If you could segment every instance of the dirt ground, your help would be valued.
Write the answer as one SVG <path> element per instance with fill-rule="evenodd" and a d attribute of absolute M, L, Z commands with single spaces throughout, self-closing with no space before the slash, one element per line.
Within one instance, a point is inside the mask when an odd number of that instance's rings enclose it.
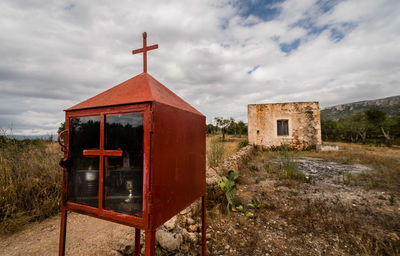
<path fill-rule="evenodd" d="M 232 212 L 230 221 L 226 218 L 224 196 L 220 190 L 209 196 L 208 206 L 207 243 L 209 255 L 400 255 L 400 194 L 396 186 L 378 187 L 363 186 L 364 178 L 377 169 L 374 165 L 364 165 L 362 159 L 355 165 L 349 161 L 323 159 L 326 155 L 310 153 L 300 154 L 292 158 L 273 152 L 257 151 L 245 167 L 241 168 L 237 182 L 244 208 L 243 212 Z M 134 239 L 134 229 L 121 225 L 77 214 L 70 214 L 68 219 L 66 255 L 108 255 L 111 249 L 122 239 Z M 20 232 L 8 237 L 0 237 L 0 255 L 57 255 L 58 247 L 60 216 L 56 216 L 39 223 L 33 223 Z M 284 168 L 294 166 L 304 174 L 286 174 Z M 397 151 L 388 156 L 394 167 L 400 160 Z M 249 205 L 255 197 L 260 204 L 252 209 Z M 349 156 L 349 152 L 331 154 L 341 158 Z M 246 216 L 247 211 L 253 213 L 255 217 L 251 218 Z"/>
<path fill-rule="evenodd" d="M 107 255 L 110 250 L 119 240 L 129 238 L 134 239 L 134 229 L 129 227 L 74 213 L 68 214 L 67 231 L 66 255 L 83 255 L 87 256 L 102 255 Z M 5 256 L 36 255 L 40 256 L 51 255 L 58 255 L 59 234 L 60 220 L 60 215 L 38 223 L 34 223 L 26 227 L 23 231 L 8 237 L 2 237 L 0 240 L 0 255 Z"/>
<path fill-rule="evenodd" d="M 307 157 L 299 159 L 291 159 L 298 169 L 303 169 L 304 175 L 294 175 L 290 178 L 284 177 L 286 173 L 282 169 L 279 153 L 258 151 L 245 168 L 241 168 L 237 186 L 243 201 L 244 208 L 243 212 L 231 212 L 231 219 L 227 220 L 222 206 L 223 202 L 215 202 L 209 210 L 209 229 L 212 235 L 209 244 L 210 255 L 400 255 L 400 211 L 399 196 L 398 192 L 381 189 L 367 189 L 356 182 L 358 175 L 366 175 L 373 170 L 360 164 L 343 164 L 328 160 Z M 255 196 L 259 202 L 258 208 L 253 209 L 247 206 Z M 254 213 L 254 218 L 246 218 L 246 212 Z"/>

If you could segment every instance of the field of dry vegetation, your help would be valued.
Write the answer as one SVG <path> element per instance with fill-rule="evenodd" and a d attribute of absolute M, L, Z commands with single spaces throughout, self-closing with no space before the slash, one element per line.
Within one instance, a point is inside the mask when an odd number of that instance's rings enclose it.
<path fill-rule="evenodd" d="M 28 140 L 20 141 L 11 139 L 4 137 L 0 137 L 0 235 L 6 235 L 18 231 L 26 224 L 32 221 L 41 220 L 58 213 L 60 207 L 61 189 L 61 178 L 62 173 L 58 164 L 61 157 L 59 147 L 57 143 L 41 140 Z"/>
<path fill-rule="evenodd" d="M 247 136 L 243 136 L 239 137 L 235 136 L 227 135 L 223 142 L 221 135 L 207 135 L 206 141 L 207 149 L 206 167 L 213 167 L 217 166 L 222 163 L 222 161 L 237 152 L 242 146 L 247 145 Z"/>
<path fill-rule="evenodd" d="M 336 152 L 318 152 L 313 150 L 296 152 L 283 148 L 278 151 L 255 151 L 251 160 L 240 169 L 236 185 L 240 196 L 243 209 L 232 213 L 230 221 L 226 217 L 224 194 L 219 191 L 219 196 L 214 195 L 215 200 L 209 206 L 211 237 L 210 249 L 211 255 L 400 255 L 400 178 L 400 149 L 340 143 L 341 150 Z M 302 169 L 301 160 L 312 164 L 318 163 L 326 170 L 330 171 L 333 176 L 327 177 L 321 175 L 309 176 Z M 366 168 L 364 172 L 352 172 L 353 169 L 360 168 L 360 164 Z M 338 172 L 338 166 L 346 171 Z"/>
<path fill-rule="evenodd" d="M 305 151 L 292 151 L 284 147 L 271 151 L 254 149 L 250 159 L 239 170 L 238 177 L 234 182 L 240 199 L 235 208 L 231 208 L 230 219 L 227 218 L 227 202 L 225 193 L 217 186 L 213 193 L 208 195 L 208 224 L 207 230 L 209 255 L 400 255 L 400 147 L 381 147 L 343 143 L 338 143 L 340 150 L 331 152 Z M 28 222 L 44 219 L 57 213 L 59 208 L 61 185 L 61 171 L 58 165 L 61 154 L 57 143 L 42 141 L 28 141 L 22 142 L 1 138 L 0 146 L 0 234 L 6 235 L 19 230 Z M 234 153 L 247 144 L 246 137 L 238 137 L 228 136 L 223 143 L 219 135 L 207 136 L 207 167 L 217 166 Z M 328 176 L 318 173 L 323 169 Z M 363 171 L 354 171 L 361 166 Z"/>

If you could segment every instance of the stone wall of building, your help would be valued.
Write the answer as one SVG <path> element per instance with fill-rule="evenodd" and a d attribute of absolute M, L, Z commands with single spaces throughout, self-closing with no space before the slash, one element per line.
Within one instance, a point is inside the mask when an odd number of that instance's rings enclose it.
<path fill-rule="evenodd" d="M 292 103 L 260 104 L 252 104 L 248 105 L 248 131 L 249 143 L 254 145 L 261 146 L 268 148 L 274 146 L 288 145 L 296 149 L 299 149 L 321 144 L 321 129 L 319 105 L 318 102 L 294 102 Z M 278 136 L 277 120 L 288 120 L 288 135 L 282 136 Z"/>

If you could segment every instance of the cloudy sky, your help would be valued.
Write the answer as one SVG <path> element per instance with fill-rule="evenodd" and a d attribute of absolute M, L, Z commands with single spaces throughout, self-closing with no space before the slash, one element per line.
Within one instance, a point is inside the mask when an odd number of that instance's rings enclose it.
<path fill-rule="evenodd" d="M 159 44 L 159 49 L 148 53 L 148 72 L 165 85 L 206 115 L 208 123 L 216 116 L 233 117 L 247 122 L 247 104 L 295 101 L 319 101 L 321 107 L 400 94 L 400 0 L 357 0 L 341 1 L 309 0 L 263 1 L 259 0 L 183 1 L 77 1 L 1 0 L 0 8 L 0 127 L 14 130 L 14 134 L 34 135 L 55 133 L 64 116 L 63 110 L 126 80 L 142 72 L 142 56 L 131 55 L 132 50 L 141 47 L 141 33 L 147 31 L 149 44 Z"/>

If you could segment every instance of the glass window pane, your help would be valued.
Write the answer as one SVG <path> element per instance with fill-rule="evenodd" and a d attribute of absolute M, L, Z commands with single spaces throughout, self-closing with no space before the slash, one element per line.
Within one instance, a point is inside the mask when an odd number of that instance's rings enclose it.
<path fill-rule="evenodd" d="M 99 115 L 94 117 L 89 117 L 71 118 L 70 121 L 69 146 L 69 154 L 71 161 L 71 165 L 68 171 L 68 201 L 87 205 L 95 207 L 98 207 L 98 191 L 99 169 L 99 156 L 83 156 L 83 149 L 99 149 L 100 135 L 100 119 Z"/>
<path fill-rule="evenodd" d="M 104 188 L 104 209 L 137 216 L 141 216 L 142 212 L 143 182 L 143 113 L 128 113 L 130 114 L 107 115 L 105 123 L 105 149 L 110 150 L 123 150 L 123 157 L 107 157 L 106 166 Z"/>
<path fill-rule="evenodd" d="M 289 135 L 288 130 L 288 120 L 277 120 L 277 132 L 278 136 L 285 136 Z"/>

